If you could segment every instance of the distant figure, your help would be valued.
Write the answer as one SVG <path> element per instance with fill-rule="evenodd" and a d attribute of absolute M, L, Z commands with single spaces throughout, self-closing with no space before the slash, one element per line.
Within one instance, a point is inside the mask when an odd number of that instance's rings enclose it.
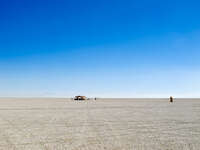
<path fill-rule="evenodd" d="M 173 97 L 171 95 L 170 97 L 170 101 L 172 104 L 173 100 Z"/>
<path fill-rule="evenodd" d="M 96 96 L 94 100 L 97 100 Z"/>

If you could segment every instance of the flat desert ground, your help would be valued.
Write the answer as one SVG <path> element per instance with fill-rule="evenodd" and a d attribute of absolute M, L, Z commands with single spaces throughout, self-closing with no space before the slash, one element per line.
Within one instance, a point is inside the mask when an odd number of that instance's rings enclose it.
<path fill-rule="evenodd" d="M 200 99 L 175 99 L 175 103 L 169 103 L 169 99 L 101 99 L 85 101 L 74 101 L 69 99 L 49 98 L 30 98 L 26 99 L 18 98 L 0 98 L 0 149 L 3 150 L 9 149 L 10 150 L 200 150 Z"/>

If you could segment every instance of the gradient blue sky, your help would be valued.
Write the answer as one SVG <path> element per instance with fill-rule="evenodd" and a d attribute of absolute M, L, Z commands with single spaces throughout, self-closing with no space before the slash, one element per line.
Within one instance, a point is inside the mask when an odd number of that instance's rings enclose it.
<path fill-rule="evenodd" d="M 0 0 L 0 96 L 22 96 L 39 97 L 43 96 L 52 97 L 70 97 L 78 94 L 82 94 L 87 96 L 108 97 L 167 97 L 171 95 L 178 97 L 200 97 L 200 9 L 199 11 L 200 2 L 196 1 L 172 0 L 163 1 L 159 0 L 87 0 Z"/>

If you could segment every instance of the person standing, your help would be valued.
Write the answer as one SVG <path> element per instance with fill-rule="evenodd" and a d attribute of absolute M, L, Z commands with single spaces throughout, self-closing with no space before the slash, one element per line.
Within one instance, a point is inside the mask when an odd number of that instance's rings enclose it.
<path fill-rule="evenodd" d="M 171 95 L 170 97 L 170 101 L 172 104 L 173 100 L 173 97 Z"/>

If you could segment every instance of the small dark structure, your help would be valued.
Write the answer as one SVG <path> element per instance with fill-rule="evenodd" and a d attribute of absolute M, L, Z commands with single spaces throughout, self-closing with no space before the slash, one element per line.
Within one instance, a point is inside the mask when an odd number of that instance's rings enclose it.
<path fill-rule="evenodd" d="M 170 101 L 172 104 L 173 100 L 173 97 L 171 95 L 170 97 Z"/>
<path fill-rule="evenodd" d="M 74 100 L 86 100 L 88 99 L 84 96 L 75 96 Z"/>

